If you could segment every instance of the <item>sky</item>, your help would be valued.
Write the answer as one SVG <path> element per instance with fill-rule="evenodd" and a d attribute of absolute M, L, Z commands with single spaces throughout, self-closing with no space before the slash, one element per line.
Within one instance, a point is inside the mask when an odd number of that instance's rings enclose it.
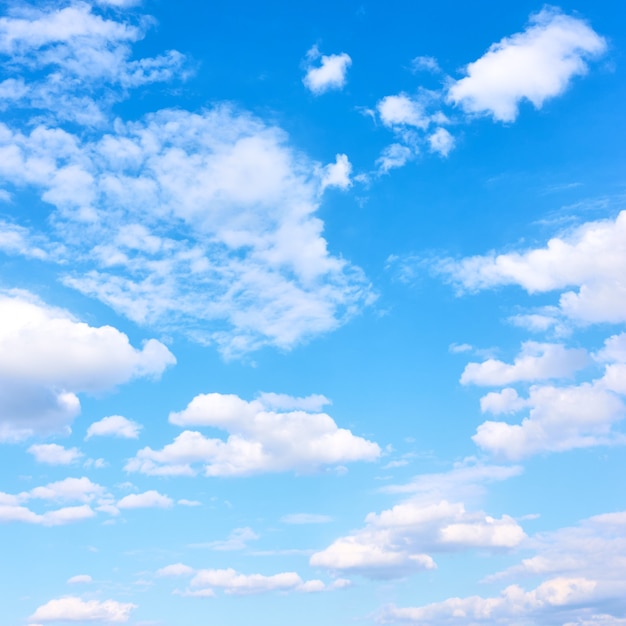
<path fill-rule="evenodd" d="M 542 3 L 441 0 L 437 2 L 164 2 L 160 0 L 52 0 L 44 2 L 1 2 L 0 33 L 0 579 L 3 596 L 0 626 L 115 624 L 134 626 L 377 626 L 626 626 L 626 214 L 625 197 L 626 5 L 616 0 Z"/>

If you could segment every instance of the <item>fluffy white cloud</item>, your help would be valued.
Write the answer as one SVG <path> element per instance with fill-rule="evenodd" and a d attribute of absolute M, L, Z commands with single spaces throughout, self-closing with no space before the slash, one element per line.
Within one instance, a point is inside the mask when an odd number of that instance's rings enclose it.
<path fill-rule="evenodd" d="M 173 500 L 167 496 L 161 494 L 153 489 L 139 494 L 130 494 L 124 497 L 117 502 L 117 507 L 120 509 L 157 508 L 169 508 L 173 506 Z"/>
<path fill-rule="evenodd" d="M 192 464 L 203 463 L 206 476 L 238 476 L 269 472 L 288 471 L 313 471 L 321 466 L 364 460 L 371 461 L 379 457 L 380 449 L 377 444 L 352 434 L 349 430 L 339 428 L 330 416 L 324 413 L 311 412 L 303 409 L 287 411 L 271 410 L 267 403 L 269 395 L 262 395 L 256 400 L 249 402 L 234 395 L 212 393 L 197 395 L 183 411 L 169 414 L 169 422 L 181 426 L 197 426 L 218 428 L 229 432 L 227 440 L 205 437 L 201 432 L 185 430 L 176 439 L 161 450 L 154 450 L 148 447 L 141 449 L 126 465 L 126 471 L 138 471 L 151 475 L 191 475 L 195 473 Z M 280 395 L 282 405 L 310 404 L 309 399 L 292 398 L 290 403 Z"/>
<path fill-rule="evenodd" d="M 343 190 L 347 189 L 352 185 L 352 181 L 350 177 L 352 170 L 352 166 L 346 154 L 337 154 L 335 163 L 328 164 L 323 169 L 321 180 L 321 187 L 322 191 L 329 187 L 337 187 Z"/>
<path fill-rule="evenodd" d="M 426 129 L 430 123 L 430 119 L 421 103 L 414 99 L 410 98 L 407 94 L 402 93 L 397 95 L 386 96 L 378 102 L 377 108 L 380 118 L 384 125 L 391 127 L 403 125 L 416 127 L 422 129 Z"/>
<path fill-rule="evenodd" d="M 20 494 L 21 499 L 38 499 L 56 501 L 76 501 L 86 503 L 90 503 L 96 498 L 105 496 L 106 492 L 105 488 L 93 482 L 86 477 L 79 478 L 69 478 L 42 486 L 34 488 L 28 492 Z"/>
<path fill-rule="evenodd" d="M 84 601 L 80 598 L 70 596 L 65 598 L 54 599 L 39 607 L 29 619 L 34 622 L 107 622 L 120 623 L 127 622 L 133 609 L 138 607 L 133 603 L 122 603 L 112 600 L 99 601 L 95 600 Z"/>
<path fill-rule="evenodd" d="M 541 108 L 545 100 L 559 95 L 565 91 L 574 76 L 585 74 L 587 70 L 586 60 L 598 56 L 606 50 L 606 42 L 582 20 L 561 13 L 555 9 L 548 8 L 533 16 L 526 31 L 505 38 L 495 44 L 479 59 L 466 67 L 467 76 L 453 83 L 448 90 L 448 100 L 460 106 L 468 113 L 489 114 L 499 121 L 513 121 L 517 117 L 519 104 L 523 100 L 528 100 L 537 108 Z"/>
<path fill-rule="evenodd" d="M 347 72 L 352 63 L 350 56 L 344 53 L 329 55 L 321 55 L 316 45 L 307 52 L 307 71 L 303 81 L 304 85 L 315 95 L 319 95 L 330 90 L 340 90 L 345 86 Z M 319 60 L 319 66 L 313 66 L 313 62 Z"/>
<path fill-rule="evenodd" d="M 77 448 L 73 448 L 67 449 L 60 445 L 56 444 L 34 444 L 28 448 L 28 452 L 33 455 L 38 463 L 43 463 L 51 465 L 70 465 L 84 456 Z"/>
<path fill-rule="evenodd" d="M 586 324 L 607 322 L 612 323 L 622 323 L 626 321 L 626 281 L 623 269 L 626 264 L 626 211 L 622 211 L 615 219 L 610 219 L 588 222 L 549 240 L 545 247 L 519 252 L 470 257 L 459 261 L 445 260 L 438 263 L 437 270 L 450 277 L 460 288 L 472 291 L 491 288 L 502 285 L 519 285 L 531 294 L 562 290 L 571 287 L 577 287 L 579 291 L 566 291 L 560 295 L 558 312 L 575 323 Z"/>
<path fill-rule="evenodd" d="M 127 336 L 111 326 L 93 327 L 77 320 L 67 311 L 48 306 L 25 292 L 0 293 L 0 428 L 0 440 L 22 439 L 33 434 L 65 430 L 80 410 L 77 392 L 101 392 L 140 376 L 158 377 L 168 365 L 175 363 L 174 357 L 164 345 L 153 339 L 146 342 L 141 350 L 132 347 Z M 66 450 L 55 444 L 31 447 L 31 452 L 44 462 L 67 463 L 77 458 L 78 451 Z"/>
<path fill-rule="evenodd" d="M 20 522 L 45 526 L 57 526 L 80 521 L 92 518 L 96 515 L 89 505 L 66 507 L 49 511 L 39 514 L 24 506 L 16 504 L 0 504 L 0 522 Z"/>
<path fill-rule="evenodd" d="M 85 438 L 88 439 L 94 436 L 113 436 L 118 438 L 135 439 L 139 438 L 139 433 L 143 427 L 139 424 L 122 416 L 116 415 L 112 415 L 91 424 L 88 429 Z"/>
<path fill-rule="evenodd" d="M 532 386 L 527 399 L 520 398 L 514 390 L 504 390 L 499 394 L 488 394 L 481 402 L 483 409 L 496 413 L 514 413 L 529 407 L 528 414 L 519 425 L 496 421 L 487 421 L 480 425 L 472 438 L 479 447 L 495 455 L 515 460 L 541 452 L 561 451 L 610 443 L 616 439 L 611 431 L 612 425 L 626 416 L 626 407 L 619 397 L 606 389 L 605 381 L 601 380 L 566 387 L 542 386 Z"/>
<path fill-rule="evenodd" d="M 521 563 L 489 577 L 485 581 L 491 583 L 510 578 L 545 578 L 536 588 L 526 591 L 518 584 L 509 585 L 496 597 L 475 596 L 464 598 L 453 598 L 421 607 L 407 608 L 388 607 L 381 612 L 379 618 L 381 622 L 450 625 L 471 623 L 512 626 L 522 623 L 556 623 L 570 626 L 619 625 L 626 606 L 626 585 L 623 574 L 623 564 L 626 557 L 626 540 L 623 533 L 623 526 L 626 521 L 626 512 L 617 512 L 592 517 L 573 527 L 536 535 L 527 543 L 533 547 L 534 556 L 523 559 Z"/>
<path fill-rule="evenodd" d="M 350 535 L 340 538 L 323 551 L 315 553 L 309 561 L 312 566 L 322 567 L 337 571 L 352 571 L 372 577 L 398 577 L 419 569 L 432 569 L 436 567 L 434 560 L 427 552 L 457 549 L 482 548 L 503 549 L 516 547 L 525 537 L 525 533 L 515 520 L 505 515 L 497 519 L 480 512 L 468 512 L 461 503 L 451 503 L 443 500 L 436 503 L 426 503 L 422 501 L 407 501 L 379 514 L 371 513 L 366 517 L 366 526 Z"/>
<path fill-rule="evenodd" d="M 513 364 L 508 364 L 495 359 L 489 359 L 481 363 L 470 363 L 466 366 L 460 379 L 462 384 L 471 384 L 487 386 L 500 386 L 522 381 L 535 381 L 547 379 L 571 377 L 576 371 L 586 366 L 590 361 L 587 351 L 583 349 L 568 349 L 560 344 L 542 343 L 528 341 L 523 343 L 520 353 L 515 359 Z"/>

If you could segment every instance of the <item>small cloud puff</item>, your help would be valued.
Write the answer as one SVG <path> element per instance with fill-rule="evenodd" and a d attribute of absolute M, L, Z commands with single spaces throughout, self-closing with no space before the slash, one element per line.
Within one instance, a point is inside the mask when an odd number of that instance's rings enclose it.
<path fill-rule="evenodd" d="M 304 85 L 315 95 L 319 95 L 333 89 L 341 90 L 345 86 L 347 70 L 351 66 L 352 61 L 349 55 L 345 53 L 335 54 L 327 56 L 320 53 L 317 46 L 313 46 L 307 53 L 307 72 L 303 80 Z M 312 62 L 321 58 L 320 65 L 316 67 L 312 66 Z"/>

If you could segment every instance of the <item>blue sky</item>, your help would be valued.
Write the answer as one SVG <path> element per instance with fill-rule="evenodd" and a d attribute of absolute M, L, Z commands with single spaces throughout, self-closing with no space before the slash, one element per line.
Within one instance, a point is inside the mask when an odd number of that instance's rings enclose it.
<path fill-rule="evenodd" d="M 218 3 L 53 0 L 45 3 L 3 3 L 0 24 L 0 392 L 2 625 L 111 624 L 179 626 L 329 624 L 619 626 L 626 624 L 626 504 L 623 490 L 626 401 L 626 212 L 624 206 L 625 10 L 621 2 L 544 4 L 439 1 L 434 3 Z"/>

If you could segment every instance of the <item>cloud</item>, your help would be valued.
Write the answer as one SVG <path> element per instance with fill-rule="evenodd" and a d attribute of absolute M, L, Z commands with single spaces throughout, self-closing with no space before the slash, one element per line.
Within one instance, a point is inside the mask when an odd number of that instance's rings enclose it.
<path fill-rule="evenodd" d="M 407 162 L 413 158 L 413 151 L 408 146 L 397 143 L 393 143 L 385 148 L 382 152 L 380 157 L 375 161 L 380 173 L 384 174 L 389 172 L 390 170 L 404 166 Z"/>
<path fill-rule="evenodd" d="M 415 571 L 433 569 L 437 566 L 428 552 L 456 550 L 465 550 L 473 548 L 508 549 L 518 545 L 527 537 L 517 522 L 507 515 L 497 519 L 480 512 L 468 512 L 462 503 L 451 503 L 445 500 L 429 503 L 418 500 L 410 500 L 378 513 L 370 513 L 366 518 L 366 527 L 340 538 L 323 551 L 315 553 L 310 560 L 311 566 L 321 567 L 335 571 L 360 573 L 373 578 L 391 578 L 402 577 Z"/>
<path fill-rule="evenodd" d="M 67 449 L 60 445 L 56 444 L 36 444 L 29 447 L 27 451 L 34 456 L 37 462 L 52 465 L 69 465 L 75 462 L 79 459 L 84 456 L 77 448 L 73 448 Z"/>
<path fill-rule="evenodd" d="M 331 522 L 333 518 L 327 515 L 314 514 L 300 513 L 295 514 L 289 514 L 282 517 L 280 521 L 286 524 L 295 524 L 299 525 L 304 524 L 318 524 Z"/>
<path fill-rule="evenodd" d="M 540 343 L 532 341 L 522 343 L 522 350 L 511 365 L 495 359 L 489 359 L 481 363 L 469 363 L 465 368 L 461 377 L 461 383 L 465 385 L 470 384 L 488 386 L 500 386 L 522 381 L 535 381 L 547 379 L 571 377 L 574 373 L 587 365 L 590 361 L 587 351 L 583 349 L 567 349 L 561 344 Z"/>
<path fill-rule="evenodd" d="M 314 471 L 324 465 L 333 465 L 354 461 L 372 461 L 379 457 L 380 449 L 377 444 L 352 434 L 349 430 L 339 428 L 330 416 L 324 413 L 312 412 L 301 409 L 288 411 L 271 410 L 272 397 L 265 394 L 250 402 L 233 395 L 212 393 L 197 395 L 183 411 L 170 413 L 169 420 L 174 425 L 218 428 L 229 432 L 227 440 L 206 437 L 197 431 L 185 430 L 170 444 L 158 451 L 148 447 L 140 450 L 126 465 L 126 471 L 137 471 L 150 475 L 192 475 L 197 473 L 192 464 L 203 463 L 206 476 L 240 476 L 277 471 Z M 282 405 L 310 404 L 311 400 L 279 397 Z"/>
<path fill-rule="evenodd" d="M 316 95 L 320 95 L 330 90 L 342 90 L 346 83 L 346 75 L 348 70 L 352 63 L 350 56 L 345 53 L 335 54 L 327 56 L 321 55 L 316 45 L 307 52 L 307 70 L 303 82 L 306 88 Z M 320 63 L 318 67 L 313 66 L 313 61 L 320 59 Z"/>
<path fill-rule="evenodd" d="M 411 68 L 413 72 L 424 71 L 433 73 L 437 73 L 442 72 L 437 61 L 435 57 L 429 56 L 419 56 L 414 58 L 411 62 Z"/>
<path fill-rule="evenodd" d="M 328 252 L 321 220 L 316 217 L 322 180 L 345 185 L 348 165 L 342 158 L 328 171 L 291 148 L 284 131 L 224 105 L 195 114 L 180 110 L 163 110 L 131 124 L 117 123 L 115 131 L 93 141 L 81 140 L 65 131 L 39 126 L 26 135 L 5 129 L 0 134 L 0 180 L 33 187 L 53 209 L 54 234 L 65 245 L 65 261 L 72 261 L 61 277 L 65 284 L 100 300 L 138 323 L 154 325 L 169 331 L 193 328 L 196 341 L 217 344 L 226 355 L 238 355 L 270 344 L 287 350 L 315 335 L 335 329 L 374 300 L 374 294 L 362 271 Z M 180 237 L 166 236 L 174 228 Z M 147 205 L 160 209 L 146 212 Z"/>
<path fill-rule="evenodd" d="M 117 502 L 117 507 L 120 509 L 157 508 L 169 508 L 173 506 L 173 500 L 167 496 L 161 494 L 154 490 L 150 490 L 139 494 L 129 494 Z"/>
<path fill-rule="evenodd" d="M 626 264 L 626 211 L 622 211 L 616 218 L 588 222 L 550 239 L 545 247 L 516 252 L 470 257 L 457 261 L 449 259 L 438 261 L 435 269 L 448 277 L 461 289 L 475 291 L 507 285 L 518 285 L 530 294 L 563 291 L 559 297 L 558 313 L 577 324 L 610 323 L 626 323 L 626 283 L 623 268 Z M 562 291 L 574 287 L 578 290 Z"/>
<path fill-rule="evenodd" d="M 321 184 L 322 191 L 329 187 L 336 187 L 340 189 L 345 190 L 352 186 L 352 182 L 350 176 L 352 170 L 352 166 L 346 154 L 337 154 L 335 163 L 328 164 L 323 169 Z"/>
<path fill-rule="evenodd" d="M 9 16 L 0 18 L 0 55 L 8 58 L 7 68 L 11 73 L 0 92 L 0 108 L 20 107 L 44 111 L 47 117 L 60 121 L 70 121 L 88 125 L 102 126 L 108 122 L 111 106 L 116 102 L 124 99 L 128 89 L 155 82 L 169 81 L 177 77 L 183 79 L 189 74 L 184 55 L 173 50 L 157 57 L 131 60 L 132 44 L 143 38 L 153 20 L 145 18 L 136 25 L 102 17 L 86 2 L 75 1 L 64 7 L 14 8 Z M 107 3 L 120 6 L 125 3 Z"/>
<path fill-rule="evenodd" d="M 256 540 L 260 537 L 249 527 L 245 527 L 243 528 L 236 528 L 231 532 L 226 540 L 222 541 L 215 541 L 202 545 L 217 551 L 236 551 L 245 549 L 247 546 L 247 542 Z"/>
<path fill-rule="evenodd" d="M 106 492 L 105 488 L 93 482 L 85 476 L 80 478 L 68 478 L 43 486 L 34 488 L 28 492 L 20 494 L 21 499 L 37 499 L 57 501 L 76 501 L 86 503 L 90 503 L 96 498 L 105 496 Z"/>
<path fill-rule="evenodd" d="M 118 415 L 113 415 L 102 419 L 91 424 L 88 429 L 85 439 L 89 439 L 94 436 L 111 436 L 119 438 L 136 439 L 139 437 L 139 433 L 143 427 L 138 423 Z"/>
<path fill-rule="evenodd" d="M 426 129 L 430 123 L 430 119 L 421 103 L 409 97 L 407 94 L 402 93 L 397 95 L 386 96 L 377 103 L 377 110 L 384 125 L 389 127 L 402 126 L 412 126 L 422 129 Z"/>
<path fill-rule="evenodd" d="M 626 408 L 622 400 L 614 393 L 607 390 L 603 380 L 563 387 L 533 385 L 526 399 L 519 398 L 514 390 L 505 389 L 499 394 L 490 394 L 481 401 L 482 409 L 495 413 L 516 413 L 525 408 L 530 409 L 519 425 L 496 421 L 487 421 L 480 425 L 472 439 L 482 449 L 494 455 L 516 460 L 542 452 L 557 452 L 612 443 L 619 439 L 612 431 L 612 426 L 626 416 Z"/>
<path fill-rule="evenodd" d="M 444 128 L 440 127 L 427 137 L 431 151 L 439 154 L 444 157 L 447 157 L 451 150 L 454 148 L 455 140 L 451 133 Z"/>
<path fill-rule="evenodd" d="M 69 584 L 88 584 L 92 582 L 93 582 L 92 576 L 83 574 L 81 575 L 77 575 L 70 578 L 67 582 Z"/>
<path fill-rule="evenodd" d="M 42 514 L 38 514 L 24 506 L 16 504 L 0 504 L 0 523 L 7 522 L 20 522 L 45 526 L 59 526 L 92 518 L 96 515 L 89 505 L 66 507 L 54 510 L 48 511 Z"/>
<path fill-rule="evenodd" d="M 510 122 L 516 119 L 520 102 L 527 99 L 538 109 L 549 99 L 562 94 L 568 87 L 572 78 L 587 73 L 587 60 L 598 56 L 606 50 L 606 42 L 582 20 L 560 13 L 557 9 L 547 8 L 531 17 L 529 26 L 525 31 L 503 39 L 490 47 L 486 53 L 476 61 L 467 65 L 465 77 L 451 84 L 447 96 L 449 101 L 463 108 L 467 113 L 491 115 L 497 121 Z"/>
<path fill-rule="evenodd" d="M 172 577 L 189 576 L 193 575 L 195 570 L 188 566 L 181 563 L 177 563 L 161 568 L 156 572 L 156 576 L 161 577 Z"/>
<path fill-rule="evenodd" d="M 0 440 L 19 440 L 33 435 L 67 431 L 69 425 L 81 409 L 77 393 L 86 392 L 93 393 L 106 391 L 137 377 L 159 377 L 166 367 L 175 363 L 175 358 L 164 345 L 153 339 L 147 341 L 140 350 L 131 346 L 127 336 L 111 326 L 93 327 L 77 320 L 68 311 L 48 306 L 25 291 L 0 293 L 0 430 Z M 70 462 L 78 457 L 75 450 L 66 450 L 55 444 L 31 447 L 31 452 L 46 462 Z"/>
<path fill-rule="evenodd" d="M 130 603 L 122 603 L 112 600 L 99 601 L 95 600 L 85 601 L 77 597 L 69 596 L 64 598 L 54 599 L 39 607 L 29 619 L 34 622 L 105 622 L 122 623 L 127 622 L 133 609 L 137 608 L 137 605 Z"/>
<path fill-rule="evenodd" d="M 534 555 L 503 571 L 486 578 L 484 582 L 494 583 L 504 579 L 519 578 L 543 579 L 537 587 L 527 591 L 519 584 L 509 585 L 496 597 L 475 596 L 464 598 L 452 598 L 421 607 L 406 608 L 386 607 L 378 617 L 382 623 L 457 624 L 475 623 L 494 626 L 498 624 L 513 626 L 520 623 L 557 623 L 571 626 L 618 625 L 625 609 L 626 586 L 623 575 L 623 562 L 626 555 L 626 541 L 623 534 L 623 525 L 626 520 L 626 513 L 619 511 L 590 517 L 575 526 L 533 536 L 526 545 L 532 547 Z"/>

